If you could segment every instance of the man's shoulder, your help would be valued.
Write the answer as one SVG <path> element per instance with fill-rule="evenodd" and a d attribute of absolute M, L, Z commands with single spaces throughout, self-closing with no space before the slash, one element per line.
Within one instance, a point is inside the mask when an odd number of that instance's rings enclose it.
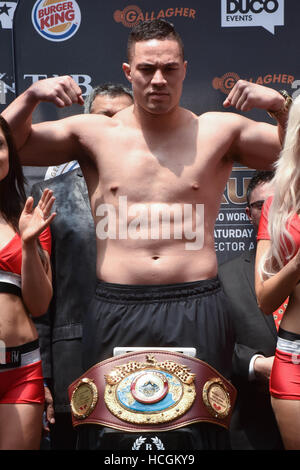
<path fill-rule="evenodd" d="M 238 114 L 234 112 L 220 111 L 209 111 L 199 115 L 198 118 L 199 122 L 207 123 L 207 124 L 211 123 L 215 125 L 221 123 L 224 125 L 232 126 L 237 125 L 241 122 L 240 121 L 245 119 L 245 117 Z"/>
<path fill-rule="evenodd" d="M 59 125 L 64 124 L 68 130 L 76 135 L 88 134 L 89 135 L 95 131 L 96 128 L 98 134 L 100 130 L 116 126 L 116 121 L 111 118 L 104 115 L 98 114 L 79 114 L 71 116 L 59 121 L 58 120 Z"/>

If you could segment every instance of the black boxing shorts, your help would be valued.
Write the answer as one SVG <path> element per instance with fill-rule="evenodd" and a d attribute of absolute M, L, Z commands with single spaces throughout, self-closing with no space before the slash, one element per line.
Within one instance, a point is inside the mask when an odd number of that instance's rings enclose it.
<path fill-rule="evenodd" d="M 206 362 L 213 367 L 225 377 L 230 379 L 232 355 L 234 340 L 233 328 L 229 316 L 226 297 L 221 288 L 218 278 L 208 280 L 168 285 L 121 285 L 97 281 L 96 292 L 83 321 L 83 366 L 85 370 L 97 363 L 113 356 L 114 347 L 196 347 L 196 357 Z"/>
<path fill-rule="evenodd" d="M 101 281 L 97 282 L 95 295 L 83 320 L 83 366 L 85 370 L 97 363 L 113 356 L 114 347 L 150 347 L 195 348 L 197 358 L 209 364 L 225 377 L 230 379 L 234 339 L 233 329 L 228 311 L 226 298 L 221 288 L 218 278 L 213 279 L 166 285 L 123 285 L 107 283 Z M 167 433 L 170 446 L 174 448 L 206 449 L 220 449 L 228 447 L 226 430 L 208 423 L 194 425 Z M 135 436 L 130 433 L 130 438 L 124 433 L 94 425 L 79 425 L 78 448 L 119 449 L 128 449 L 135 444 Z"/>

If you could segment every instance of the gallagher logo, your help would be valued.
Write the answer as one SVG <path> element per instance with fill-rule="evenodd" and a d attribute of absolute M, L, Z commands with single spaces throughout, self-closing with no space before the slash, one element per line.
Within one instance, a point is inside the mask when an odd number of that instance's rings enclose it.
<path fill-rule="evenodd" d="M 81 13 L 77 2 L 74 0 L 69 1 L 65 0 L 37 0 L 32 11 L 32 22 L 37 32 L 46 39 L 52 41 L 65 41 L 74 35 L 77 31 L 80 25 L 81 19 Z"/>
<path fill-rule="evenodd" d="M 262 85 L 272 85 L 277 84 L 284 85 L 288 85 L 292 86 L 295 79 L 295 77 L 291 75 L 284 73 L 270 73 L 263 76 L 259 76 L 255 78 L 252 77 L 242 78 L 250 82 Z M 233 72 L 228 72 L 230 73 L 226 73 L 221 77 L 215 77 L 212 81 L 212 85 L 215 90 L 219 90 L 224 93 L 228 95 L 233 87 L 237 81 L 241 79 L 237 73 Z"/>
<path fill-rule="evenodd" d="M 126 27 L 130 28 L 136 25 L 141 21 L 152 20 L 162 18 L 168 19 L 174 17 L 183 17 L 195 19 L 196 11 L 197 10 L 186 7 L 176 7 L 164 9 L 157 11 L 149 11 L 143 12 L 138 6 L 134 5 L 130 5 L 121 10 L 116 10 L 113 15 L 114 20 L 118 23 L 122 23 Z"/>

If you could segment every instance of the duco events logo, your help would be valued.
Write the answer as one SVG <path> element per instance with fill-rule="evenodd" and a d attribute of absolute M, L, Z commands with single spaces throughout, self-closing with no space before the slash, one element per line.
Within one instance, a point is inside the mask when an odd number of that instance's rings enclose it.
<path fill-rule="evenodd" d="M 275 26 L 284 26 L 284 0 L 221 0 L 221 27 L 262 27 L 264 28 L 273 34 L 275 33 Z"/>
<path fill-rule="evenodd" d="M 64 41 L 72 37 L 78 31 L 81 21 L 81 13 L 77 2 L 74 0 L 69 1 L 65 0 L 37 0 L 32 11 L 32 21 L 35 28 L 38 33 L 47 40 L 59 42 L 60 41 Z"/>
<path fill-rule="evenodd" d="M 274 74 L 270 74 L 262 75 L 255 78 L 254 77 L 246 78 L 244 77 L 242 78 L 250 82 L 262 85 L 278 84 L 282 85 L 288 85 L 292 86 L 295 79 L 295 77 L 291 75 L 283 73 L 278 73 Z M 237 81 L 241 79 L 237 73 L 233 72 L 229 72 L 220 77 L 215 77 L 212 81 L 212 85 L 215 90 L 219 90 L 225 94 L 229 94 L 231 90 L 234 86 Z"/>
<path fill-rule="evenodd" d="M 126 7 L 122 10 L 116 10 L 113 15 L 114 20 L 118 23 L 122 23 L 126 27 L 130 28 L 136 25 L 141 21 L 158 19 L 161 18 L 165 18 L 169 19 L 173 17 L 183 17 L 191 19 L 195 19 L 196 15 L 196 10 L 191 8 L 185 7 L 175 7 L 160 10 L 156 11 L 142 11 L 141 8 L 135 5 L 131 5 Z"/>

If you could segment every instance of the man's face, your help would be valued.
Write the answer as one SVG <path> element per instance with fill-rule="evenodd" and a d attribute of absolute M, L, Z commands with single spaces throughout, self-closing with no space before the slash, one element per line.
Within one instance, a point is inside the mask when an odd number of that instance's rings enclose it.
<path fill-rule="evenodd" d="M 265 200 L 269 197 L 273 195 L 274 191 L 271 181 L 266 183 L 263 183 L 255 187 L 250 196 L 250 202 L 249 207 L 246 207 L 246 212 L 256 232 L 257 232 L 261 215 L 262 206 Z"/>
<path fill-rule="evenodd" d="M 170 39 L 161 40 L 153 39 L 152 40 L 137 42 L 132 47 L 130 64 L 123 64 L 123 69 L 127 78 L 132 85 L 136 105 L 153 114 L 163 114 L 168 112 L 178 105 L 181 97 L 183 81 L 186 73 L 186 63 L 183 59 L 180 47 L 177 41 Z"/>
<path fill-rule="evenodd" d="M 129 106 L 132 105 L 133 101 L 130 96 L 126 94 L 122 94 L 118 96 L 112 97 L 108 95 L 103 95 L 99 94 L 101 95 L 97 95 L 92 104 L 91 109 L 91 114 L 102 114 L 112 118 L 116 113 Z"/>

